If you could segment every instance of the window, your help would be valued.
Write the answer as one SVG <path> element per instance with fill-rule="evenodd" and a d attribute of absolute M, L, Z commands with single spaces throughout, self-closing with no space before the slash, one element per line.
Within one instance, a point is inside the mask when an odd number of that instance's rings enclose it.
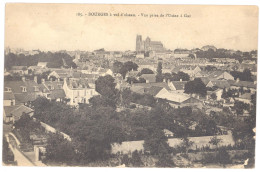
<path fill-rule="evenodd" d="M 54 88 L 52 85 L 48 85 L 48 89 L 51 90 L 55 89 Z"/>
<path fill-rule="evenodd" d="M 21 86 L 23 87 L 21 87 L 22 91 L 23 92 L 27 92 L 27 91 L 26 87 Z"/>
<path fill-rule="evenodd" d="M 11 88 L 7 87 L 6 86 L 4 91 L 7 92 L 11 92 Z"/>
<path fill-rule="evenodd" d="M 36 92 L 40 91 L 39 90 L 38 86 L 34 86 L 34 91 Z"/>

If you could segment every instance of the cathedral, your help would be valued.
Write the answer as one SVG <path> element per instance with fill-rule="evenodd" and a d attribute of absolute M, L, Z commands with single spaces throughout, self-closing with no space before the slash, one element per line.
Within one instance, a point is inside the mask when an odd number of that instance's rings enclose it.
<path fill-rule="evenodd" d="M 165 50 L 162 43 L 159 41 L 150 41 L 152 40 L 148 37 L 143 41 L 142 39 L 142 35 L 137 35 L 136 40 L 136 52 L 140 53 L 143 52 L 152 52 L 150 51 L 160 52 L 165 51 Z"/>

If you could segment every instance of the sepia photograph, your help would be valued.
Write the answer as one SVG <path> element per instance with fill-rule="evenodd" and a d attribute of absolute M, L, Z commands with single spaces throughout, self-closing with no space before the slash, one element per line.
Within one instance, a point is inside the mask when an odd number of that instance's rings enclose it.
<path fill-rule="evenodd" d="M 257 67 L 258 51 L 258 20 L 259 8 L 255 5 L 197 5 L 99 4 L 25 3 L 5 3 L 4 33 L 3 76 L 3 105 L 2 166 L 77 167 L 174 168 L 189 168 L 250 169 L 255 168 L 256 132 Z"/>

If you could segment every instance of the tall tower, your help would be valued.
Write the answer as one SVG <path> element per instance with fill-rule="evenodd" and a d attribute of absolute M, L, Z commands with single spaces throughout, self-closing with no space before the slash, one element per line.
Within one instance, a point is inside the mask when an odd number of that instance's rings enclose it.
<path fill-rule="evenodd" d="M 138 52 L 142 51 L 142 47 L 141 49 L 142 45 L 142 36 L 141 35 L 137 35 L 136 40 L 136 52 Z"/>

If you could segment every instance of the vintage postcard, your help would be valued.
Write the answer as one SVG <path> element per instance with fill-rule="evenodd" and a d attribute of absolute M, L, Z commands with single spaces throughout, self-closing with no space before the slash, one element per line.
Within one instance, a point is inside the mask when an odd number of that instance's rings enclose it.
<path fill-rule="evenodd" d="M 102 167 L 141 167 L 202 168 L 255 168 L 256 98 L 257 90 L 258 6 L 192 5 L 113 5 L 6 3 L 5 26 L 3 132 L 3 166 L 61 166 Z"/>

